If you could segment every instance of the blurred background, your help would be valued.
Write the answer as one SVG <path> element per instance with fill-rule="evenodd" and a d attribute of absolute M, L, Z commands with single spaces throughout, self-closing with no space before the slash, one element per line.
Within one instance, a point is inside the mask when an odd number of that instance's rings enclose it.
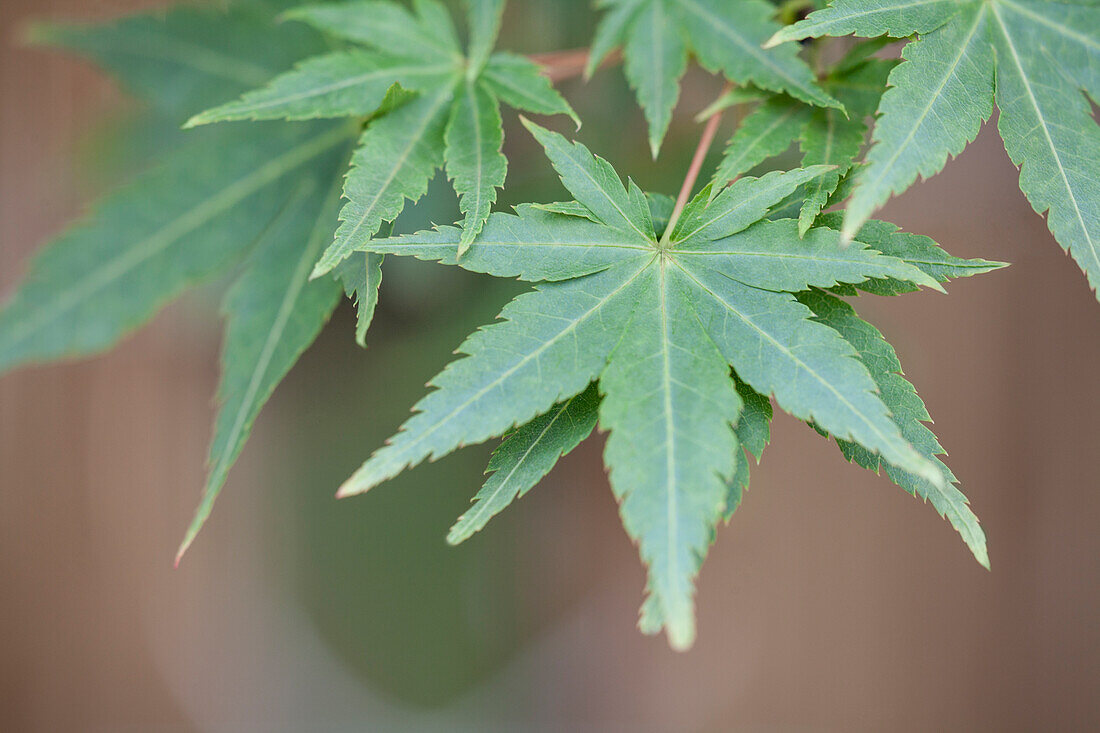
<path fill-rule="evenodd" d="M 930 291 L 894 299 L 860 298 L 860 311 L 891 339 L 936 420 L 936 430 L 988 535 L 993 572 L 981 569 L 947 523 L 888 481 L 845 463 L 836 448 L 793 419 L 778 414 L 770 447 L 741 508 L 720 534 L 698 582 L 699 642 L 684 655 L 634 629 L 645 576 L 607 485 L 596 438 L 573 453 L 539 486 L 459 549 L 442 539 L 477 488 L 490 446 L 472 448 L 412 472 L 357 499 L 334 501 L 335 486 L 396 428 L 468 330 L 490 319 L 518 288 L 431 264 L 388 260 L 381 307 L 364 353 L 353 344 L 354 315 L 346 305 L 266 407 L 207 528 L 177 571 L 171 561 L 202 487 L 218 362 L 217 284 L 175 305 L 110 354 L 83 362 L 23 370 L 0 379 L 0 731 L 969 731 L 1100 730 L 1100 426 L 1100 305 L 1018 190 L 1016 174 L 990 122 L 973 145 L 939 176 L 892 202 L 881 216 L 936 239 L 955 255 L 1011 261 L 1012 268 L 951 285 L 949 298 Z M 0 8 L 0 299 L 12 292 L 34 250 L 61 231 L 127 167 L 125 130 L 136 105 L 83 61 L 17 42 L 28 19 L 100 19 L 155 3 L 130 0 L 4 0 Z M 716 96 L 720 81 L 691 72 L 661 161 L 648 157 L 642 117 L 618 69 L 608 69 L 588 83 L 566 81 L 561 87 L 587 124 L 579 137 L 649 189 L 675 194 L 697 136 L 692 116 Z M 503 46 L 527 53 L 587 44 L 594 16 L 585 2 L 516 2 L 508 12 Z M 510 180 L 502 204 L 562 197 L 552 172 L 507 111 Z M 409 228 L 454 217 L 453 195 L 441 185 L 401 223 Z"/>

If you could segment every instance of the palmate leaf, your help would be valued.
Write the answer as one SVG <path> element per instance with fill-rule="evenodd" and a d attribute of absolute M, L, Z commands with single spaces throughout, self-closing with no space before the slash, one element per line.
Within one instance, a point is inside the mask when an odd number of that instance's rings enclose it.
<path fill-rule="evenodd" d="M 495 472 L 452 532 L 451 541 L 464 540 L 515 497 L 526 491 L 589 431 L 593 409 L 608 436 L 604 458 L 627 532 L 637 542 L 649 572 L 643 629 L 665 629 L 674 648 L 685 648 L 694 639 L 694 579 L 717 526 L 739 502 L 748 474 L 740 444 L 758 456 L 767 440 L 771 398 L 787 411 L 857 446 L 885 465 L 908 474 L 947 497 L 951 476 L 922 442 L 917 448 L 898 426 L 859 350 L 797 298 L 808 289 L 895 282 L 938 287 L 937 276 L 857 240 L 844 250 L 839 232 L 817 226 L 800 241 L 796 220 L 766 221 L 769 207 L 826 169 L 772 174 L 760 179 L 743 179 L 712 200 L 705 189 L 669 232 L 657 238 L 651 201 L 583 146 L 528 122 L 575 201 L 542 208 L 521 205 L 515 215 L 494 213 L 466 255 L 456 256 L 461 232 L 451 227 L 365 242 L 358 251 L 412 256 L 539 284 L 504 308 L 499 321 L 471 335 L 458 351 L 464 355 L 431 380 L 432 391 L 414 407 L 415 415 L 340 488 L 341 497 L 363 492 L 419 463 L 514 430 L 490 466 Z M 930 251 L 899 241 L 894 248 L 920 258 Z M 590 384 L 603 396 L 597 409 Z"/>
<path fill-rule="evenodd" d="M 464 57 L 449 15 L 437 0 L 417 0 L 413 13 L 395 2 L 362 1 L 304 6 L 285 15 L 365 48 L 314 57 L 272 81 L 268 86 L 192 118 L 190 125 L 241 119 L 305 119 L 315 117 L 374 116 L 363 133 L 345 183 L 341 226 L 312 271 L 315 278 L 332 271 L 359 245 L 376 234 L 384 222 L 392 222 L 403 210 L 406 200 L 418 201 L 438 167 L 445 165 L 465 216 L 460 252 L 464 252 L 482 228 L 506 176 L 500 102 L 537 114 L 576 114 L 532 62 L 508 53 L 492 53 L 504 5 L 503 0 L 469 0 L 466 4 L 471 43 Z M 402 89 L 399 100 L 386 96 Z"/>
<path fill-rule="evenodd" d="M 488 470 L 496 472 L 474 498 L 477 504 L 456 523 L 447 539 L 455 544 L 469 538 L 512 501 L 528 492 L 558 460 L 591 432 L 597 422 L 598 397 L 592 389 L 560 404 L 511 434 L 494 455 Z M 856 348 L 880 390 L 880 394 L 903 433 L 932 460 L 942 451 L 932 432 L 920 424 L 928 415 L 912 389 L 900 375 L 900 365 L 892 349 L 871 325 L 859 320 L 850 307 L 820 292 L 799 294 L 799 301 L 812 309 L 818 321 L 835 329 Z M 867 224 L 858 236 L 880 251 L 906 261 L 940 282 L 996 270 L 1004 264 L 977 259 L 967 260 L 949 256 L 929 238 L 899 231 L 895 225 L 874 221 Z M 966 504 L 966 498 L 952 486 L 941 488 L 887 465 L 886 474 L 910 493 L 925 498 L 957 529 L 980 563 L 989 567 L 984 535 Z M 743 406 L 735 430 L 738 443 L 758 462 L 770 438 L 771 402 L 733 375 Z M 734 480 L 729 483 L 724 518 L 728 521 L 738 506 L 749 483 L 750 460 L 738 460 Z M 882 295 L 894 295 L 918 289 L 911 283 L 888 279 L 863 282 L 859 288 Z M 861 466 L 877 472 L 881 466 L 877 456 L 847 441 L 840 443 L 846 456 Z M 578 202 L 553 205 L 568 216 L 594 216 Z M 660 627 L 659 612 L 653 603 L 646 603 L 642 625 Z M 827 214 L 818 221 L 824 226 L 840 226 L 840 214 Z M 656 221 L 664 202 L 658 197 L 651 197 L 651 213 Z M 860 324 L 853 335 L 845 323 Z M 826 319 L 821 303 L 831 306 Z"/>
<path fill-rule="evenodd" d="M 795 48 L 763 49 L 760 45 L 780 27 L 771 19 L 776 8 L 764 0 L 603 0 L 597 4 L 607 11 L 597 30 L 586 72 L 590 75 L 615 46 L 623 45 L 626 75 L 646 115 L 652 152 L 656 158 L 679 94 L 679 80 L 685 70 L 690 51 L 708 71 L 724 74 L 729 80 L 787 94 L 810 104 L 840 107 L 840 103 L 817 85 L 811 71 L 798 57 Z"/>
<path fill-rule="evenodd" d="M 192 284 L 221 273 L 244 259 L 247 265 L 225 302 L 228 324 L 219 397 L 220 407 L 210 451 L 210 469 L 201 504 L 185 538 L 181 554 L 200 529 L 264 402 L 323 325 L 339 296 L 339 286 L 331 280 L 308 282 L 309 271 L 333 230 L 337 194 L 329 194 L 358 131 L 347 122 L 267 123 L 188 132 L 179 148 L 117 193 L 97 205 L 86 221 L 43 250 L 32 263 L 27 278 L 0 312 L 0 369 L 32 362 L 88 355 L 111 345 Z M 173 128 L 198 106 L 229 97 L 288 68 L 301 57 L 325 49 L 319 35 L 307 28 L 276 25 L 273 17 L 286 3 L 251 0 L 224 12 L 187 8 L 130 17 L 100 26 L 68 26 L 37 31 L 37 38 L 60 42 L 99 61 L 170 119 Z M 371 273 L 365 271 L 359 299 L 369 307 Z M 400 93 L 391 91 L 382 97 L 383 110 L 400 101 Z"/>
<path fill-rule="evenodd" d="M 905 47 L 904 60 L 890 76 L 891 89 L 883 96 L 870 150 L 847 209 L 843 231 L 851 236 L 889 197 L 906 189 L 920 176 L 931 177 L 970 142 L 991 113 L 994 98 L 999 111 L 998 127 L 1012 161 L 1020 168 L 1020 187 L 1038 213 L 1046 213 L 1050 230 L 1084 270 L 1094 291 L 1100 283 L 1100 185 L 1094 172 L 1100 169 L 1100 128 L 1082 91 L 1100 99 L 1100 6 L 1091 0 L 953 0 L 837 0 L 834 4 L 777 33 L 770 43 L 827 35 L 895 36 L 920 35 Z"/>

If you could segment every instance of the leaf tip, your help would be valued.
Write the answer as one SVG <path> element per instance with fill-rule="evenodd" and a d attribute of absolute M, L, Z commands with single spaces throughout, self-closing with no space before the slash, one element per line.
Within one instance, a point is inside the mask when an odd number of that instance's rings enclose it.
<path fill-rule="evenodd" d="M 197 531 L 193 529 L 189 529 L 176 552 L 173 563 L 173 568 L 178 569 L 183 558 L 192 544 L 197 534 Z"/>
<path fill-rule="evenodd" d="M 991 571 L 991 564 L 984 544 L 980 549 L 972 549 L 976 559 L 981 566 L 987 571 Z"/>
<path fill-rule="evenodd" d="M 528 131 L 544 148 L 547 144 L 546 140 L 553 132 L 534 122 L 525 116 L 521 114 L 519 118 L 521 122 Z"/>
<path fill-rule="evenodd" d="M 324 276 L 334 269 L 335 265 L 327 263 L 324 259 L 315 264 L 315 265 L 309 276 L 309 280 L 312 281 Z"/>
<path fill-rule="evenodd" d="M 377 477 L 373 478 L 364 472 L 365 465 L 357 471 L 340 486 L 335 496 L 338 500 L 364 493 L 380 482 Z"/>
<path fill-rule="evenodd" d="M 600 66 L 601 58 L 590 53 L 589 52 L 582 74 L 582 79 L 587 84 L 591 79 Z"/>
<path fill-rule="evenodd" d="M 678 652 L 687 652 L 693 647 L 695 640 L 695 632 L 693 624 L 676 624 L 670 623 L 666 628 L 668 642 L 672 650 Z"/>
<path fill-rule="evenodd" d="M 781 44 L 790 39 L 787 38 L 786 27 L 776 32 L 766 41 L 762 44 L 762 48 L 766 49 L 770 49 Z"/>
<path fill-rule="evenodd" d="M 470 534 L 465 531 L 462 525 L 462 517 L 451 527 L 446 537 L 446 543 L 452 547 L 457 546 L 469 538 Z"/>

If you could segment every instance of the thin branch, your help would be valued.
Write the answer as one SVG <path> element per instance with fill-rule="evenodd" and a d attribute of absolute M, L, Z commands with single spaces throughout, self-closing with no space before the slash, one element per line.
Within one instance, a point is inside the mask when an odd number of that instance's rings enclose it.
<path fill-rule="evenodd" d="M 587 64 L 590 52 L 588 48 L 581 48 L 537 54 L 530 54 L 528 58 L 543 67 L 544 73 L 549 77 L 551 81 L 556 82 L 582 75 Z M 599 67 L 601 68 L 618 63 L 621 59 L 621 53 L 618 49 L 607 55 Z"/>
<path fill-rule="evenodd" d="M 666 244 L 684 208 L 688 202 L 704 161 L 716 135 L 719 124 L 724 110 L 717 110 L 707 121 L 684 180 L 662 239 Z M 719 96 L 724 96 L 732 89 L 732 85 L 728 82 Z"/>

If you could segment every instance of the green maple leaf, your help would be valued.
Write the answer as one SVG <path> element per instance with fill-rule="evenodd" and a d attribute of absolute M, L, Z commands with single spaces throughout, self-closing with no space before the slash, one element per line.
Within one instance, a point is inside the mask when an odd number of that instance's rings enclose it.
<path fill-rule="evenodd" d="M 339 265 L 357 246 L 376 234 L 384 221 L 393 222 L 407 201 L 421 198 L 437 168 L 444 164 L 460 198 L 460 208 L 465 216 L 461 250 L 465 250 L 481 230 L 506 176 L 500 103 L 538 114 L 575 114 L 531 60 L 505 52 L 492 53 L 504 5 L 503 0 L 469 0 L 467 14 L 471 33 L 468 51 L 464 55 L 448 12 L 435 0 L 417 0 L 414 13 L 394 2 L 356 2 L 299 7 L 285 14 L 287 18 L 306 22 L 331 35 L 361 46 L 309 58 L 265 87 L 191 118 L 191 126 L 226 120 L 302 119 L 370 115 L 384 105 L 390 108 L 367 126 L 354 155 L 343 193 L 347 199 L 334 240 L 317 263 L 312 275 L 321 276 Z M 403 90 L 400 103 L 384 104 L 398 89 Z"/>
<path fill-rule="evenodd" d="M 51 359 L 83 357 L 110 347 L 191 286 L 242 266 L 223 306 L 227 322 L 217 418 L 202 501 L 180 549 L 181 555 L 203 524 L 265 401 L 326 322 L 340 295 L 340 285 L 331 279 L 309 281 L 310 270 L 334 231 L 338 192 L 332 189 L 359 130 L 346 122 L 315 121 L 303 123 L 268 122 L 193 131 L 160 163 L 99 204 L 85 221 L 42 250 L 33 260 L 26 279 L 0 311 L 0 370 Z M 131 17 L 101 25 L 39 27 L 35 39 L 57 43 L 94 58 L 157 111 L 148 124 L 159 131 L 168 117 L 171 126 L 216 99 L 229 97 L 289 69 L 295 61 L 325 48 L 321 35 L 303 26 L 274 24 L 275 13 L 286 3 L 252 1 L 224 11 L 188 8 Z M 356 293 L 370 299 L 373 271 L 368 265 Z"/>
<path fill-rule="evenodd" d="M 679 95 L 679 80 L 686 68 L 689 52 L 709 71 L 722 74 L 729 80 L 787 94 L 811 104 L 840 107 L 840 103 L 817 85 L 812 72 L 798 56 L 794 47 L 766 50 L 760 47 L 780 26 L 771 19 L 776 8 L 764 0 L 598 0 L 597 5 L 607 11 L 597 28 L 586 72 L 590 75 L 613 48 L 623 46 L 627 79 L 636 92 L 647 119 L 652 154 L 656 158 Z"/>
<path fill-rule="evenodd" d="M 499 321 L 476 332 L 457 350 L 464 355 L 429 382 L 436 389 L 420 401 L 401 430 L 342 486 L 340 496 L 363 492 L 423 461 L 513 431 L 489 465 L 493 475 L 451 534 L 452 542 L 466 538 L 515 497 L 525 492 L 592 429 L 594 410 L 607 437 L 605 459 L 626 530 L 637 543 L 650 575 L 643 629 L 665 628 L 674 647 L 685 648 L 694 639 L 694 579 L 717 525 L 738 502 L 747 476 L 741 444 L 758 456 L 767 440 L 768 395 L 784 410 L 868 452 L 873 458 L 946 492 L 953 476 L 903 433 L 857 349 L 795 296 L 810 289 L 895 283 L 940 288 L 938 278 L 920 266 L 857 241 L 843 249 L 836 230 L 816 226 L 800 239 L 796 220 L 766 220 L 772 206 L 830 169 L 824 166 L 740 179 L 713 198 L 706 187 L 658 237 L 653 212 L 665 200 L 646 196 L 631 182 L 625 187 L 611 166 L 581 145 L 527 122 L 575 201 L 545 207 L 519 206 L 515 214 L 493 213 L 470 250 L 458 257 L 461 230 L 451 227 L 362 243 L 360 251 L 411 256 L 539 284 L 504 307 Z M 963 262 L 948 259 L 945 265 L 970 275 Z M 914 259 L 935 259 L 914 249 Z"/>
<path fill-rule="evenodd" d="M 919 35 L 903 51 L 904 61 L 889 76 L 890 89 L 883 95 L 871 147 L 847 208 L 843 232 L 853 234 L 892 195 L 907 189 L 919 176 L 931 177 L 975 137 L 982 123 L 990 117 L 995 99 L 999 112 L 998 127 L 1012 161 L 1020 168 L 1020 187 L 1038 214 L 1046 213 L 1049 229 L 1084 270 L 1094 291 L 1100 284 L 1100 154 L 1100 131 L 1084 90 L 1094 101 L 1100 99 L 1100 10 L 1095 0 L 838 0 L 828 7 L 777 33 L 770 43 L 827 35 L 894 36 Z"/>

